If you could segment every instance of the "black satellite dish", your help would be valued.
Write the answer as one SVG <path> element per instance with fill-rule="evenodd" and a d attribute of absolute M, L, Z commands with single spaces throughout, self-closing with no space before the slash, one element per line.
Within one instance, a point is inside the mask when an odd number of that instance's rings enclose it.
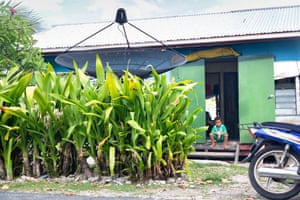
<path fill-rule="evenodd" d="M 107 62 L 114 72 L 120 77 L 127 68 L 131 73 L 144 78 L 148 77 L 151 73 L 152 67 L 159 73 L 163 73 L 183 64 L 186 62 L 186 57 L 174 49 L 169 48 L 165 44 L 148 34 L 129 22 L 127 20 L 125 9 L 119 8 L 117 12 L 115 21 L 93 34 L 89 36 L 83 40 L 68 48 L 65 52 L 61 54 L 56 57 L 55 62 L 65 67 L 70 69 L 74 69 L 73 62 L 74 60 L 79 66 L 83 66 L 88 60 L 88 67 L 86 71 L 90 76 L 96 76 L 95 67 L 96 55 L 99 55 L 104 66 L 104 68 Z M 114 24 L 114 23 L 118 23 L 123 27 L 124 35 L 126 39 L 127 45 L 127 49 L 103 49 L 83 51 L 70 51 L 75 47 Z M 131 48 L 128 40 L 124 24 L 127 24 L 151 38 L 157 42 L 161 43 L 161 48 Z"/>

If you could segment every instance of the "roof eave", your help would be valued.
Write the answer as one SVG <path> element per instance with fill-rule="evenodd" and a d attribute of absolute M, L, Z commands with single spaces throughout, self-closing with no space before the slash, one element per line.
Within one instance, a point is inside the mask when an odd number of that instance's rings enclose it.
<path fill-rule="evenodd" d="M 211 46 L 229 44 L 251 42 L 276 40 L 281 39 L 287 39 L 300 38 L 300 30 L 298 31 L 288 32 L 272 33 L 241 35 L 230 36 L 216 37 L 200 38 L 180 39 L 174 40 L 162 41 L 165 45 L 174 48 L 190 47 L 201 46 Z M 113 49 L 124 48 L 128 47 L 126 43 L 121 44 L 106 44 L 90 46 L 81 46 L 72 48 L 72 51 L 86 51 L 104 49 Z M 152 47 L 156 48 L 162 46 L 156 42 L 151 42 L 147 41 L 145 42 L 141 42 L 133 43 L 135 42 L 130 43 L 130 48 L 148 48 Z M 44 54 L 53 54 L 62 53 L 70 47 L 57 47 L 55 48 L 41 48 Z"/>

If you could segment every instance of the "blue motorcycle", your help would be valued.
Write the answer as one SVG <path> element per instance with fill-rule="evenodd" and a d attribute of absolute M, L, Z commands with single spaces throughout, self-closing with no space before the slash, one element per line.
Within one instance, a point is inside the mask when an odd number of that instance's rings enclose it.
<path fill-rule="evenodd" d="M 300 126 L 287 123 L 271 122 L 265 122 L 261 123 L 254 123 L 247 126 L 249 133 L 257 140 L 252 146 L 248 156 L 241 162 L 250 162 L 248 174 L 251 184 L 256 191 L 261 195 L 266 198 L 274 200 L 278 200 L 289 199 L 299 194 L 300 190 Z"/>

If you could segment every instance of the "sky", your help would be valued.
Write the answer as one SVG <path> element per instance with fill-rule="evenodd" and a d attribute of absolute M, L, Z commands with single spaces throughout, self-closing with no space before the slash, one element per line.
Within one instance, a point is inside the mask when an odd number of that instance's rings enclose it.
<path fill-rule="evenodd" d="M 65 24 L 91 23 L 95 22 L 108 21 L 113 22 L 115 19 L 116 12 L 118 8 L 125 8 L 128 20 L 133 19 L 182 15 L 196 14 L 205 13 L 236 10 L 269 7 L 273 7 L 291 5 L 300 5 L 300 0 L 12 0 L 13 3 L 21 3 L 21 6 L 33 12 L 40 19 L 41 27 L 44 28 L 49 28 L 54 25 Z"/>

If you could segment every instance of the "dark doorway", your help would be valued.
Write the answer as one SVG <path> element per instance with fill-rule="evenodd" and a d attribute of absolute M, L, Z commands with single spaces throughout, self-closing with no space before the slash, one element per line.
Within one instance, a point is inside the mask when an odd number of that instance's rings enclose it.
<path fill-rule="evenodd" d="M 239 140 L 238 119 L 238 83 L 237 66 L 237 62 L 236 58 L 224 58 L 220 59 L 207 59 L 205 62 L 205 68 L 206 100 L 206 110 L 210 115 L 213 120 L 217 116 L 221 117 L 228 130 L 230 140 Z"/>
<path fill-rule="evenodd" d="M 239 139 L 238 114 L 238 90 L 237 85 L 238 81 L 237 78 L 237 72 L 225 72 L 224 75 L 224 112 L 223 117 L 224 115 L 224 120 L 226 123 L 229 133 L 230 131 L 229 138 L 229 139 L 236 140 L 234 139 Z"/>

